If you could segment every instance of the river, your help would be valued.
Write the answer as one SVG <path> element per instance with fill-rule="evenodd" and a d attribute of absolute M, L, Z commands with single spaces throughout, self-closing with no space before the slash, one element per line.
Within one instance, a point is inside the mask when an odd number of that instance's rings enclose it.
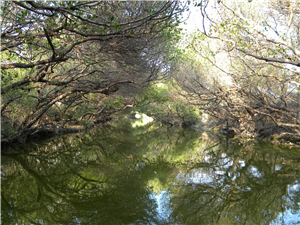
<path fill-rule="evenodd" d="M 208 131 L 165 126 L 153 122 L 143 126 L 133 126 L 133 122 L 128 120 L 120 120 L 103 125 L 83 133 L 63 135 L 29 143 L 2 148 L 1 167 L 1 214 L 2 224 L 50 224 L 161 224 L 284 224 L 300 224 L 300 150 L 287 148 L 247 139 L 231 138 L 214 134 Z"/>

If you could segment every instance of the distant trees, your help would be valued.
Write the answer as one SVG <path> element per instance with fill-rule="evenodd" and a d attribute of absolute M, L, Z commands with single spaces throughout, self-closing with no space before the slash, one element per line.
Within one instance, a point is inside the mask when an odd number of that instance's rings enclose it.
<path fill-rule="evenodd" d="M 47 129 L 52 126 L 63 127 L 68 124 L 74 124 L 89 121 L 96 121 L 100 114 L 118 102 L 118 107 L 124 106 L 121 99 L 114 100 L 107 97 L 119 91 L 123 95 L 133 92 L 134 88 L 145 85 L 164 73 L 169 73 L 166 64 L 167 53 L 170 49 L 171 36 L 179 22 L 180 14 L 185 8 L 175 1 L 165 2 L 134 2 L 130 1 L 122 2 L 93 1 L 35 2 L 29 1 L 23 2 L 15 1 L 2 3 L 1 52 L 2 56 L 1 61 L 2 82 L 1 86 L 2 102 L 1 108 L 2 116 L 2 141 L 9 141 L 21 136 L 24 140 L 27 135 Z"/>
<path fill-rule="evenodd" d="M 278 134 L 278 138 L 295 142 L 300 142 L 300 51 L 299 47 L 300 39 L 299 33 L 300 21 L 300 6 L 298 1 L 283 1 L 275 0 L 267 2 L 223 1 L 200 1 L 197 5 L 204 20 L 199 23 L 201 29 L 190 37 L 190 43 L 185 64 L 191 66 L 185 67 L 178 61 L 178 70 L 177 81 L 186 92 L 184 94 L 190 102 L 211 115 L 229 124 L 229 126 L 237 132 L 264 137 L 273 134 Z"/>

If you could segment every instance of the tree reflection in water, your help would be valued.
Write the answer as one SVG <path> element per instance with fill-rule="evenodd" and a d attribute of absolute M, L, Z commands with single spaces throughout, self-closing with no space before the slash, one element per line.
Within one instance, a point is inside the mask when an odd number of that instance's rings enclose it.
<path fill-rule="evenodd" d="M 233 139 L 222 138 L 209 133 L 194 132 L 194 130 L 152 125 L 146 127 L 133 129 L 127 123 L 116 126 L 104 126 L 84 134 L 66 135 L 53 140 L 2 149 L 2 184 L 1 199 L 3 224 L 286 224 L 300 222 L 299 202 L 300 202 L 299 168 L 300 155 L 299 150 L 291 150 L 249 140 L 243 142 Z"/>
<path fill-rule="evenodd" d="M 173 215 L 178 220 L 185 224 L 272 224 L 290 224 L 283 221 L 290 221 L 300 222 L 299 201 L 300 194 L 299 175 L 299 153 L 285 152 L 269 147 L 264 144 L 256 144 L 248 142 L 247 145 L 236 145 L 232 144 L 225 149 L 214 150 L 208 153 L 207 162 L 203 164 L 194 166 L 187 171 L 182 172 L 184 175 L 178 177 L 178 181 L 176 186 L 172 188 L 172 192 L 176 193 L 173 199 L 174 209 Z M 288 215 L 288 217 L 284 217 L 283 213 L 292 208 L 296 215 Z"/>

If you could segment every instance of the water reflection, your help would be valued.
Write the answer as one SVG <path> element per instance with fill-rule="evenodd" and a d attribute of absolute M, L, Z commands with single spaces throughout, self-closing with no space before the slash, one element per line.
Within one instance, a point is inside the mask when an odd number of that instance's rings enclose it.
<path fill-rule="evenodd" d="M 300 181 L 300 154 L 298 149 L 290 150 L 252 141 L 241 141 L 219 137 L 208 132 L 199 133 L 189 129 L 172 128 L 151 124 L 145 127 L 133 128 L 129 122 L 110 126 L 104 126 L 83 134 L 68 135 L 38 143 L 31 143 L 24 146 L 15 146 L 8 149 L 2 149 L 2 189 L 1 194 L 2 224 L 275 224 L 300 224 Z"/>

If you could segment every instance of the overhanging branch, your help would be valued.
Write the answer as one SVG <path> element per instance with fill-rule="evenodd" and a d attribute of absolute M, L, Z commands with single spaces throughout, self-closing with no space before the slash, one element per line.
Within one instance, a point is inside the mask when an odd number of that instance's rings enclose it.
<path fill-rule="evenodd" d="M 300 63 L 298 62 L 293 61 L 286 59 L 281 59 L 268 57 L 264 57 L 256 55 L 253 54 L 249 52 L 239 48 L 237 48 L 237 50 L 247 55 L 255 58 L 261 60 L 268 62 L 271 62 L 280 63 L 293 65 L 299 67 L 300 67 Z"/>

